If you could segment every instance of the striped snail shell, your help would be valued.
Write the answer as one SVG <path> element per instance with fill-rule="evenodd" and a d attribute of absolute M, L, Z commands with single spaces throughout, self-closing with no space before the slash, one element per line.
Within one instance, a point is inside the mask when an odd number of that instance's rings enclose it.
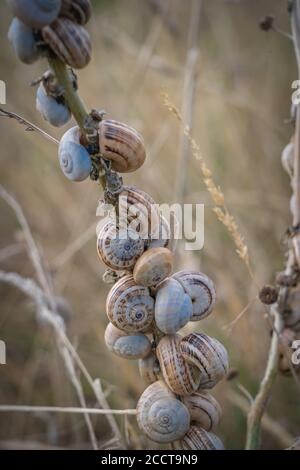
<path fill-rule="evenodd" d="M 112 162 L 112 169 L 118 172 L 125 173 L 132 172 L 141 167 L 144 162 L 146 157 L 144 141 L 141 135 L 135 130 L 125 124 L 112 120 L 104 120 L 99 123 L 99 143 L 100 151 L 104 158 Z"/>
<path fill-rule="evenodd" d="M 144 241 L 139 237 L 137 233 L 132 231 L 130 228 L 127 230 L 117 230 L 114 223 L 109 221 L 103 227 L 98 236 L 97 243 L 97 247 L 98 255 L 105 264 L 112 269 L 117 270 L 125 270 L 133 268 L 137 260 L 142 254 L 144 250 Z"/>
<path fill-rule="evenodd" d="M 190 416 L 188 410 L 184 404 L 175 398 L 175 396 L 170 392 L 162 381 L 157 381 L 149 386 L 143 393 L 140 398 L 137 405 L 137 421 L 140 428 L 152 441 L 159 443 L 169 443 L 182 438 L 188 430 L 190 425 Z"/>
<path fill-rule="evenodd" d="M 68 18 L 72 21 L 81 25 L 85 25 L 89 20 L 91 16 L 91 4 L 90 0 L 61 0 L 61 7 L 60 11 L 59 16 Z"/>
<path fill-rule="evenodd" d="M 170 226 L 167 220 L 164 216 L 160 214 L 159 218 L 159 222 L 153 233 L 151 234 L 151 238 L 149 244 L 149 248 L 153 248 L 162 247 L 167 248 L 172 251 L 174 251 L 172 246 L 173 244 L 171 238 L 171 231 Z"/>
<path fill-rule="evenodd" d="M 208 316 L 214 307 L 216 299 L 216 294 L 213 282 L 203 273 L 195 271 L 184 270 L 173 274 L 172 278 L 176 279 L 181 284 L 185 291 L 191 298 L 193 306 L 193 312 L 190 321 L 198 321 Z"/>
<path fill-rule="evenodd" d="M 66 124 L 71 118 L 71 113 L 68 107 L 64 104 L 59 102 L 53 97 L 47 95 L 43 84 L 41 83 L 38 88 L 37 92 L 36 103 L 36 107 L 38 111 L 42 114 L 43 118 L 49 122 L 52 125 L 56 127 L 60 127 Z"/>
<path fill-rule="evenodd" d="M 89 154 L 84 146 L 80 142 L 80 131 L 78 126 L 75 126 L 67 131 L 63 136 L 60 142 L 58 152 L 60 165 L 63 172 L 67 178 L 73 181 L 82 181 L 89 176 L 92 166 Z"/>
<path fill-rule="evenodd" d="M 144 252 L 142 256 L 138 259 L 135 265 L 133 272 L 133 276 L 136 283 L 149 287 L 155 286 L 165 279 L 171 273 L 173 265 L 173 253 L 169 250 L 165 248 L 159 247 L 157 248 L 151 248 Z"/>
<path fill-rule="evenodd" d="M 191 417 L 191 421 L 195 423 L 207 431 L 210 431 L 219 424 L 221 417 L 221 410 L 220 406 L 217 401 L 213 396 L 206 392 L 195 392 L 188 396 L 182 398 L 182 402 L 186 405 L 189 410 Z"/>
<path fill-rule="evenodd" d="M 197 367 L 200 372 L 200 389 L 209 389 L 215 386 L 220 380 L 226 376 L 228 369 L 228 357 L 226 349 L 219 341 L 204 334 L 196 333 L 191 333 L 181 339 L 179 347 L 182 355 L 187 362 Z"/>
<path fill-rule="evenodd" d="M 155 320 L 158 327 L 164 334 L 174 334 L 190 320 L 192 313 L 192 302 L 189 296 L 185 292 L 181 284 L 171 277 L 161 282 L 156 293 L 155 312 Z"/>
<path fill-rule="evenodd" d="M 171 335 L 165 336 L 158 343 L 156 351 L 163 377 L 169 387 L 176 395 L 183 396 L 191 394 L 198 389 L 200 382 L 200 377 L 198 369 L 185 361 L 183 356 L 180 351 L 179 344 L 180 346 L 180 339 L 179 335 Z"/>
<path fill-rule="evenodd" d="M 144 380 L 145 382 L 149 384 L 153 383 L 158 380 L 158 379 L 160 368 L 158 360 L 155 354 L 153 352 L 146 357 L 147 358 L 141 359 L 139 361 L 139 371 L 140 375 Z"/>
<path fill-rule="evenodd" d="M 117 328 L 113 324 L 109 323 L 106 329 L 104 337 L 107 348 L 112 352 L 118 356 L 127 359 L 139 359 L 148 356 L 151 351 L 151 343 L 147 337 L 143 334 L 134 334 L 128 335 Z"/>
<path fill-rule="evenodd" d="M 124 185 L 122 190 L 119 195 L 119 215 L 120 225 L 125 224 L 125 226 L 129 223 L 129 227 L 138 232 L 143 239 L 148 240 L 149 237 L 155 229 L 159 222 L 159 209 L 150 195 L 134 186 Z"/>
<path fill-rule="evenodd" d="M 32 28 L 39 29 L 53 22 L 57 17 L 59 13 L 61 5 L 61 0 L 8 0 L 8 3 L 14 15 L 20 20 L 28 26 Z"/>
<path fill-rule="evenodd" d="M 40 57 L 40 53 L 36 45 L 36 41 L 32 29 L 23 23 L 17 18 L 14 18 L 10 26 L 8 33 L 8 38 L 13 47 L 15 53 L 18 58 L 23 62 L 27 64 L 32 64 Z"/>
<path fill-rule="evenodd" d="M 154 316 L 154 299 L 151 297 L 149 289 L 143 286 L 135 284 L 133 276 L 129 275 L 121 278 L 111 289 L 107 297 L 106 308 L 108 318 L 116 327 L 127 333 L 147 332 L 151 326 Z"/>
<path fill-rule="evenodd" d="M 77 69 L 84 68 L 89 62 L 91 58 L 91 52 L 92 48 L 89 33 L 81 26 L 73 22 L 66 18 L 59 18 L 49 26 L 45 26 L 42 30 L 42 36 L 45 42 L 60 59 L 71 67 Z"/>
<path fill-rule="evenodd" d="M 175 442 L 172 446 L 174 450 L 224 450 L 224 446 L 222 442 L 219 437 L 212 433 L 208 432 L 204 429 L 198 426 L 192 425 L 186 434 L 181 441 Z"/>

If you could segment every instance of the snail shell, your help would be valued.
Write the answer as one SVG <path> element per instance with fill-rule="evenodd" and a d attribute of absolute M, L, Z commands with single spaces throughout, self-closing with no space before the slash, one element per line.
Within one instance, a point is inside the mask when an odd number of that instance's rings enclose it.
<path fill-rule="evenodd" d="M 157 226 L 153 232 L 149 243 L 149 248 L 153 248 L 162 247 L 167 248 L 172 251 L 173 246 L 172 248 L 171 231 L 170 226 L 168 222 L 165 217 L 160 214 L 159 218 L 159 222 Z"/>
<path fill-rule="evenodd" d="M 195 392 L 188 396 L 182 398 L 183 403 L 186 405 L 189 410 L 191 416 L 191 420 L 201 427 L 207 431 L 210 431 L 219 424 L 221 417 L 221 410 L 220 406 L 216 400 L 213 396 L 206 392 Z"/>
<path fill-rule="evenodd" d="M 97 245 L 98 255 L 105 264 L 112 269 L 117 270 L 124 270 L 132 268 L 144 250 L 144 241 L 134 232 L 131 229 L 118 231 L 113 222 L 109 222 L 105 225 L 104 225 L 98 236 Z"/>
<path fill-rule="evenodd" d="M 8 3 L 14 15 L 20 20 L 28 26 L 32 28 L 39 29 L 53 22 L 57 17 L 59 13 L 61 6 L 61 0 L 8 0 Z"/>
<path fill-rule="evenodd" d="M 283 149 L 281 156 L 281 162 L 284 169 L 292 179 L 293 176 L 294 170 L 294 144 L 295 143 L 291 142 Z"/>
<path fill-rule="evenodd" d="M 149 237 L 156 228 L 159 222 L 159 216 L 160 216 L 158 208 L 151 196 L 145 192 L 133 186 L 124 185 L 122 190 L 119 195 L 119 214 L 120 226 L 129 224 L 130 228 L 138 232 L 141 238 L 148 240 Z"/>
<path fill-rule="evenodd" d="M 151 351 L 151 343 L 147 337 L 143 334 L 126 335 L 126 334 L 114 326 L 113 324 L 109 323 L 106 329 L 104 338 L 107 348 L 112 352 L 118 356 L 127 359 L 139 359 L 148 356 Z"/>
<path fill-rule="evenodd" d="M 200 427 L 192 425 L 186 434 L 180 442 L 175 442 L 173 445 L 173 449 L 178 450 L 224 450 L 224 446 L 222 442 L 219 437 L 212 433 L 208 432 Z"/>
<path fill-rule="evenodd" d="M 135 282 L 148 287 L 155 286 L 165 279 L 171 273 L 173 265 L 173 253 L 169 250 L 165 248 L 157 247 L 159 248 L 151 248 L 144 253 L 138 260 L 135 265 L 133 275 Z"/>
<path fill-rule="evenodd" d="M 207 276 L 200 272 L 194 271 L 183 270 L 176 273 L 171 277 L 175 279 L 181 284 L 185 291 L 190 297 L 192 301 L 193 305 L 193 313 L 190 320 L 193 321 L 198 321 L 206 317 L 212 311 L 215 304 L 216 298 L 216 294 L 213 282 Z"/>
<path fill-rule="evenodd" d="M 108 295 L 106 305 L 106 309 L 109 320 L 118 328 L 127 333 L 147 332 L 151 326 L 154 316 L 154 299 L 151 297 L 149 289 L 143 286 L 136 284 L 132 276 L 128 275 L 120 279 L 111 289 Z"/>
<path fill-rule="evenodd" d="M 42 37 L 47 44 L 58 57 L 72 68 L 80 69 L 86 66 L 90 62 L 92 48 L 89 34 L 83 27 L 73 22 L 66 18 L 59 18 L 49 26 L 45 26 L 42 30 Z"/>
<path fill-rule="evenodd" d="M 89 20 L 91 16 L 91 4 L 90 0 L 61 0 L 61 8 L 59 16 L 68 18 L 72 21 L 81 25 L 85 25 Z"/>
<path fill-rule="evenodd" d="M 149 384 L 153 383 L 158 380 L 158 377 L 160 369 L 158 359 L 157 359 L 155 354 L 151 352 L 146 358 L 142 359 L 139 360 L 139 369 L 140 375 L 144 380 L 145 382 Z"/>
<path fill-rule="evenodd" d="M 144 163 L 146 156 L 144 142 L 142 136 L 134 129 L 122 123 L 112 120 L 102 120 L 99 125 L 99 143 L 100 151 L 104 158 L 112 162 L 112 169 L 118 172 L 126 173 L 135 171 Z"/>
<path fill-rule="evenodd" d="M 89 154 L 84 146 L 80 142 L 80 131 L 78 126 L 75 126 L 67 131 L 63 136 L 60 142 L 58 152 L 60 165 L 63 172 L 67 178 L 73 181 L 82 181 L 89 176 L 92 166 Z"/>
<path fill-rule="evenodd" d="M 158 327 L 164 334 L 174 334 L 190 320 L 192 313 L 192 302 L 189 296 L 185 292 L 181 284 L 172 278 L 165 279 L 158 287 L 158 290 L 156 294 L 155 313 L 155 320 Z"/>
<path fill-rule="evenodd" d="M 159 443 L 169 443 L 181 438 L 185 435 L 189 428 L 190 422 L 190 416 L 186 407 L 183 403 L 176 399 L 174 395 L 170 392 L 162 381 L 157 381 L 151 385 L 144 391 L 139 400 L 137 406 L 137 421 L 140 428 L 152 441 Z"/>
<path fill-rule="evenodd" d="M 180 340 L 180 350 L 185 360 L 197 367 L 200 372 L 200 389 L 209 389 L 215 386 L 220 380 L 226 376 L 228 369 L 228 357 L 226 349 L 219 341 L 204 334 L 196 333 L 191 333 Z"/>
<path fill-rule="evenodd" d="M 27 64 L 32 64 L 39 58 L 40 54 L 36 44 L 35 38 L 32 29 L 23 23 L 17 18 L 14 18 L 10 26 L 8 33 L 8 38 L 13 47 L 15 53 L 18 58 L 23 62 Z"/>
<path fill-rule="evenodd" d="M 169 336 L 164 336 L 158 343 L 156 351 L 163 377 L 169 387 L 176 395 L 183 396 L 191 394 L 198 389 L 200 382 L 200 378 L 199 371 L 185 360 L 180 351 L 179 345 L 180 343 L 180 337 L 177 335 L 171 335 Z"/>
<path fill-rule="evenodd" d="M 57 102 L 55 98 L 46 94 L 45 89 L 42 83 L 41 83 L 38 88 L 37 92 L 36 105 L 37 110 L 41 113 L 45 120 L 46 120 L 52 125 L 56 127 L 60 127 L 66 124 L 71 118 L 71 114 L 69 108 L 65 104 Z"/>

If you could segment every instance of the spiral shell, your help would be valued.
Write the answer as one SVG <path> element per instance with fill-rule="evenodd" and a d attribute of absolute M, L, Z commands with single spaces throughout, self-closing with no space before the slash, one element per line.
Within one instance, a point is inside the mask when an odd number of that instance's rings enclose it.
<path fill-rule="evenodd" d="M 153 321 L 154 315 L 154 300 L 151 296 L 148 288 L 136 284 L 132 276 L 129 275 L 122 278 L 113 286 L 108 295 L 106 305 L 106 309 L 109 320 L 118 328 L 127 333 L 146 332 L 148 331 Z"/>
<path fill-rule="evenodd" d="M 197 367 L 200 372 L 200 389 L 209 389 L 215 386 L 220 380 L 226 376 L 228 369 L 228 357 L 226 349 L 219 341 L 204 334 L 196 333 L 191 333 L 181 339 L 179 347 L 182 355 L 185 360 Z"/>
<path fill-rule="evenodd" d="M 140 237 L 146 240 L 149 238 L 158 225 L 160 216 L 158 208 L 154 201 L 150 195 L 134 186 L 124 185 L 122 190 L 119 195 L 119 213 L 120 227 L 124 224 L 125 228 L 128 224 L 131 229 L 139 233 Z"/>
<path fill-rule="evenodd" d="M 172 447 L 176 450 L 224 450 L 224 446 L 222 442 L 219 437 L 212 433 L 208 432 L 200 427 L 192 425 L 186 434 L 181 441 L 174 443 Z"/>
<path fill-rule="evenodd" d="M 176 273 L 171 277 L 176 279 L 182 286 L 191 299 L 193 304 L 193 313 L 190 320 L 193 321 L 198 321 L 208 316 L 214 307 L 216 299 L 216 294 L 213 282 L 204 274 L 200 272 L 184 270 Z"/>
<path fill-rule="evenodd" d="M 99 125 L 99 143 L 100 151 L 104 158 L 112 161 L 112 169 L 118 172 L 126 173 L 135 171 L 144 163 L 146 156 L 144 142 L 142 136 L 134 129 L 122 123 L 112 120 L 102 120 Z"/>
<path fill-rule="evenodd" d="M 169 336 L 165 336 L 159 341 L 156 351 L 163 377 L 169 387 L 176 395 L 183 396 L 191 394 L 198 389 L 200 382 L 200 377 L 199 372 L 196 367 L 193 366 L 186 361 L 180 351 L 179 345 L 180 343 L 180 337 L 177 335 L 171 335 Z"/>
<path fill-rule="evenodd" d="M 151 238 L 149 244 L 149 248 L 155 248 L 159 247 L 168 248 L 169 250 L 174 251 L 173 246 L 173 241 L 171 238 L 171 231 L 170 226 L 168 222 L 164 216 L 160 214 L 159 218 L 159 222 L 155 229 L 151 235 Z"/>
<path fill-rule="evenodd" d="M 207 431 L 210 431 L 219 424 L 221 417 L 221 410 L 220 406 L 216 400 L 213 396 L 206 392 L 195 392 L 188 396 L 182 398 L 183 403 L 186 405 L 189 410 L 191 417 L 191 421 L 195 423 Z"/>
<path fill-rule="evenodd" d="M 144 241 L 134 232 L 131 229 L 118 231 L 113 222 L 109 222 L 105 225 L 104 225 L 98 236 L 97 243 L 97 247 L 98 255 L 105 264 L 112 269 L 117 270 L 126 270 L 134 267 L 137 260 L 142 254 L 144 250 Z"/>
<path fill-rule="evenodd" d="M 153 441 L 159 443 L 169 443 L 181 438 L 185 435 L 189 428 L 190 422 L 190 418 L 189 413 L 185 405 L 175 398 L 175 397 L 166 387 L 163 382 L 157 381 L 151 385 L 144 391 L 139 400 L 137 406 L 137 419 L 140 429 Z"/>
<path fill-rule="evenodd" d="M 143 334 L 126 335 L 126 334 L 114 326 L 113 324 L 109 323 L 106 329 L 104 338 L 107 348 L 112 352 L 118 356 L 127 359 L 137 359 L 144 358 L 150 354 L 151 350 L 151 343 L 147 337 Z"/>
<path fill-rule="evenodd" d="M 155 311 L 155 320 L 158 327 L 164 334 L 174 334 L 190 320 L 192 313 L 192 302 L 189 296 L 185 292 L 181 284 L 172 278 L 165 279 L 158 287 L 158 290 L 156 294 Z"/>
<path fill-rule="evenodd" d="M 148 287 L 155 286 L 165 279 L 172 271 L 173 261 L 173 254 L 169 249 L 163 248 L 157 247 L 159 248 L 151 248 L 144 253 L 138 260 L 135 265 L 133 273 L 134 278 L 136 283 L 143 285 Z"/>
<path fill-rule="evenodd" d="M 146 358 L 142 359 L 139 360 L 139 369 L 140 375 L 144 380 L 145 382 L 149 384 L 153 383 L 158 380 L 159 371 L 160 371 L 159 363 L 154 353 L 150 353 Z"/>
<path fill-rule="evenodd" d="M 59 18 L 50 25 L 42 28 L 42 37 L 47 44 L 58 57 L 65 63 L 73 68 L 80 69 L 86 66 L 90 62 L 92 48 L 89 34 L 83 27 L 73 22 L 66 18 Z"/>
<path fill-rule="evenodd" d="M 68 18 L 72 21 L 81 25 L 85 25 L 89 20 L 91 16 L 91 4 L 90 0 L 61 0 L 61 7 L 60 11 L 59 16 Z"/>
<path fill-rule="evenodd" d="M 26 25 L 32 28 L 39 29 L 53 22 L 57 17 L 59 13 L 61 6 L 61 0 L 7 0 L 10 7 L 14 15 Z"/>
<path fill-rule="evenodd" d="M 60 127 L 66 124 L 71 118 L 71 114 L 69 108 L 65 104 L 57 102 L 54 97 L 46 95 L 45 88 L 41 82 L 37 91 L 36 106 L 37 110 L 41 113 L 45 120 L 47 120 L 52 126 Z"/>
<path fill-rule="evenodd" d="M 92 166 L 89 154 L 83 145 L 80 144 L 80 131 L 78 126 L 75 126 L 67 131 L 63 136 L 60 142 L 58 152 L 60 165 L 63 172 L 67 178 L 73 181 L 82 181 L 89 176 Z"/>
<path fill-rule="evenodd" d="M 23 23 L 17 18 L 14 18 L 10 26 L 8 33 L 8 38 L 13 47 L 15 53 L 18 58 L 23 62 L 27 64 L 31 64 L 35 62 L 39 57 L 40 53 L 36 45 L 36 41 L 32 29 Z"/>

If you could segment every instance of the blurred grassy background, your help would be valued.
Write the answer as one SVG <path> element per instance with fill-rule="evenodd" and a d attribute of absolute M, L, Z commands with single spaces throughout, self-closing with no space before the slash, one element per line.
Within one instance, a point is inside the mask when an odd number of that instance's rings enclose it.
<path fill-rule="evenodd" d="M 292 134 L 292 125 L 288 123 L 292 80 L 297 78 L 292 42 L 275 32 L 264 33 L 257 27 L 261 15 L 274 14 L 280 29 L 290 30 L 286 4 L 283 0 L 237 1 L 214 0 L 203 2 L 199 40 L 200 55 L 193 131 L 217 183 L 223 188 L 228 206 L 237 219 L 249 247 L 251 260 L 257 283 L 273 282 L 275 272 L 283 268 L 284 252 L 281 240 L 289 221 L 289 181 L 280 164 L 280 153 Z M 25 212 L 36 239 L 51 270 L 56 291 L 70 302 L 74 311 L 68 327 L 68 333 L 92 376 L 102 378 L 104 387 L 112 386 L 109 398 L 111 407 L 132 408 L 145 386 L 139 378 L 136 363 L 129 363 L 111 355 L 104 346 L 103 335 L 106 324 L 105 303 L 108 287 L 102 282 L 103 266 L 97 259 L 94 235 L 71 257 L 65 250 L 96 221 L 95 211 L 101 192 L 96 184 L 88 181 L 75 185 L 64 178 L 58 164 L 56 146 L 35 133 L 27 132 L 15 122 L 1 118 L 0 182 L 17 197 Z M 94 15 L 88 26 L 94 46 L 92 63 L 78 74 L 80 93 L 90 107 L 107 110 L 109 116 L 134 126 L 144 135 L 148 153 L 147 163 L 137 172 L 124 178 L 149 192 L 160 203 L 173 201 L 178 157 L 179 128 L 174 116 L 162 105 L 161 88 L 167 89 L 176 106 L 181 106 L 191 1 L 171 0 L 167 19 L 163 20 L 151 1 L 93 0 Z M 256 290 L 228 235 L 213 213 L 210 198 L 205 189 L 196 160 L 191 157 L 188 172 L 186 202 L 205 203 L 205 247 L 200 252 L 180 253 L 178 267 L 194 267 L 207 273 L 216 282 L 218 301 L 214 313 L 200 325 L 194 325 L 223 341 L 229 350 L 231 366 L 238 368 L 240 375 L 235 381 L 221 383 L 214 391 L 223 408 L 223 420 L 217 432 L 230 450 L 243 448 L 245 435 L 245 415 L 231 397 L 239 382 L 254 394 L 264 370 L 269 339 L 269 328 L 261 305 L 254 303 L 228 335 L 224 329 L 256 295 Z M 0 284 L 0 338 L 7 343 L 7 365 L 0 368 L 0 403 L 76 406 L 77 400 L 65 374 L 51 331 L 36 322 L 32 304 L 15 289 Z M 37 415 L 2 413 L 0 417 L 0 447 L 18 446 L 23 439 L 30 445 L 69 447 L 89 446 L 83 417 L 64 415 Z M 7 109 L 19 113 L 58 138 L 66 131 L 51 128 L 35 110 L 35 90 L 27 85 L 47 68 L 45 60 L 29 67 L 16 61 L 6 37 L 11 17 L 4 2 L 0 2 L 1 58 L 0 78 L 7 83 Z M 300 414 L 298 392 L 293 379 L 278 377 L 268 412 L 272 418 L 294 437 L 300 434 Z M 20 230 L 10 209 L 0 200 L 0 249 L 17 243 L 21 248 L 17 255 L 1 261 L 1 269 L 20 272 L 24 276 L 34 275 L 22 244 Z M 105 418 L 93 418 L 99 439 L 104 446 L 110 435 Z M 135 420 L 132 416 L 125 427 L 132 437 L 133 447 L 154 446 L 136 437 Z M 269 432 L 263 432 L 263 447 L 276 449 L 283 444 Z M 95 405 L 90 390 L 86 387 L 88 404 Z M 124 419 L 119 419 L 120 425 L 124 429 Z"/>

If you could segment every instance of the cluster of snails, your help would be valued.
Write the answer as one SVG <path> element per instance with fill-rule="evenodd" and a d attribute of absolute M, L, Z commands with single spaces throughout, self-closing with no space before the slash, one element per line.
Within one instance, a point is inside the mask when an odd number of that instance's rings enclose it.
<path fill-rule="evenodd" d="M 109 322 L 105 332 L 105 342 L 109 350 L 122 358 L 139 360 L 140 376 L 149 384 L 137 403 L 137 420 L 140 428 L 148 438 L 158 443 L 171 443 L 174 449 L 222 449 L 223 445 L 219 438 L 211 432 L 219 422 L 221 414 L 220 406 L 209 392 L 226 374 L 228 369 L 227 351 L 219 341 L 202 333 L 179 334 L 179 330 L 190 322 L 200 321 L 212 312 L 216 297 L 214 284 L 207 276 L 199 272 L 184 270 L 172 274 L 174 261 L 174 243 L 169 222 L 163 217 L 151 196 L 137 187 L 124 184 L 118 173 L 127 173 L 135 171 L 144 163 L 146 156 L 144 141 L 139 133 L 123 123 L 103 118 L 102 113 L 91 111 L 85 133 L 79 125 L 68 130 L 60 140 L 58 154 L 61 168 L 65 176 L 72 181 L 82 181 L 89 177 L 96 180 L 100 178 L 100 171 L 104 172 L 106 184 L 103 203 L 112 203 L 117 208 L 115 221 L 110 217 L 98 233 L 97 250 L 100 258 L 107 267 L 104 279 L 114 283 L 107 297 L 106 310 Z M 91 46 L 89 37 L 83 26 L 89 19 L 91 12 L 89 0 L 7 0 L 15 16 L 9 32 L 9 37 L 19 58 L 26 63 L 32 63 L 47 51 L 48 58 L 51 53 L 70 67 L 83 68 L 90 60 Z M 63 125 L 69 120 L 71 113 L 64 99 L 64 91 L 51 69 L 43 76 L 37 92 L 37 107 L 52 125 Z M 76 90 L 76 77 L 69 68 L 70 80 Z M 125 225 L 121 223 L 120 214 L 125 211 Z"/>
<path fill-rule="evenodd" d="M 90 61 L 92 48 L 89 34 L 84 27 L 91 15 L 91 5 L 90 0 L 7 0 L 14 15 L 8 34 L 9 39 L 18 58 L 26 64 L 31 64 L 50 52 L 60 58 L 62 62 L 75 69 L 80 69 L 86 66 Z M 37 91 L 36 104 L 43 117 L 54 126 L 59 127 L 67 123 L 71 117 L 71 113 L 58 86 L 49 86 L 49 80 L 41 80 Z"/>

